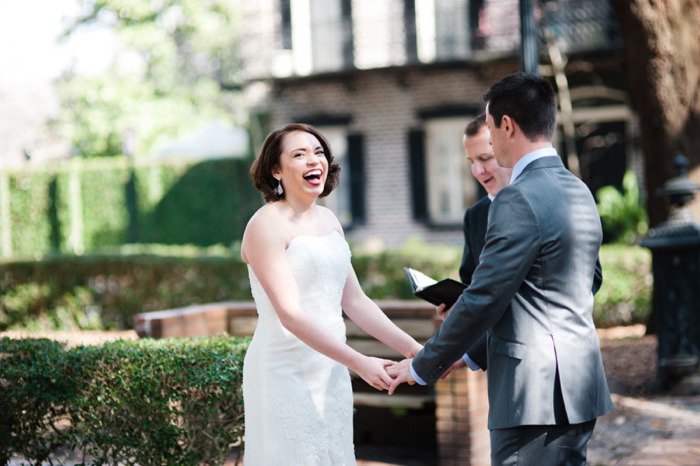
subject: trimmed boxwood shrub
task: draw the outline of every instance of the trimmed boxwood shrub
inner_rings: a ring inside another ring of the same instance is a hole
[[[68,255],[47,256],[43,259],[0,263],[0,330],[10,328],[80,329],[119,328],[131,328],[133,315],[140,312],[168,309],[194,304],[230,300],[251,300],[246,266],[239,257],[229,254],[191,256],[177,255],[141,254],[137,251],[132,254],[76,256]]]
[[[41,464],[50,459],[50,455],[66,444],[71,444],[72,435],[70,431],[65,429],[65,422],[70,416],[69,410],[78,397],[79,382],[85,378],[79,374],[82,370],[81,366],[71,366],[61,345],[57,342],[45,339],[12,340],[5,337],[0,340],[0,464],[7,464],[14,453]]]
[[[67,351],[56,342],[42,339],[13,340],[6,338],[0,340],[0,463],[6,464],[14,454],[34,462],[51,461],[51,455],[62,448],[79,448],[95,464],[163,465],[222,464],[233,446],[240,443],[243,431],[242,366],[248,340],[234,337],[210,337],[205,338],[123,341],[107,343],[102,346],[81,346]]]

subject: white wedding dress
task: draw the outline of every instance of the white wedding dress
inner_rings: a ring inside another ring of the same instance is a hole
[[[249,266],[250,283],[258,314],[258,324],[244,360],[243,388],[245,412],[245,437],[244,464],[248,466],[355,466],[352,423],[353,403],[349,372],[346,367],[312,349],[284,328],[257,278]],[[337,232],[324,236],[297,236],[288,245],[287,254],[298,287],[302,308],[339,340],[345,341],[345,327],[341,310],[341,298],[350,265],[350,251],[347,243]]]

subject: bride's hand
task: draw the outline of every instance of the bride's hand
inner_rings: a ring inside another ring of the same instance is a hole
[[[381,390],[388,390],[392,382],[392,378],[387,374],[385,367],[393,365],[394,361],[373,357],[369,357],[365,356],[354,370],[358,375],[370,385],[376,389]]]

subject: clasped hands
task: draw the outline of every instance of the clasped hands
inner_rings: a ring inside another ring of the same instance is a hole
[[[377,390],[388,390],[389,394],[393,394],[396,388],[402,383],[408,383],[412,385],[416,383],[411,375],[409,367],[411,359],[405,359],[399,362],[373,357],[363,357],[364,360],[360,366],[354,369],[362,379]]]
[[[410,366],[412,358],[404,359],[398,362],[394,362],[389,360],[374,358],[369,358],[380,362],[383,366],[385,374],[375,373],[375,378],[371,381],[360,374],[368,383],[379,390],[387,389],[389,396],[393,394],[398,386],[402,383],[407,383],[413,386],[416,382],[411,373]],[[453,370],[466,367],[466,363],[460,358],[439,378],[442,380],[448,376]],[[436,313],[439,318],[444,320],[449,311],[443,303],[436,308]]]

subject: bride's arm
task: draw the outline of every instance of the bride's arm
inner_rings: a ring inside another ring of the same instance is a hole
[[[249,223],[246,229],[242,246],[245,257],[269,298],[283,326],[302,341],[315,350],[344,365],[357,373],[372,386],[378,389],[388,389],[392,380],[386,373],[384,366],[393,362],[363,355],[336,338],[309,316],[301,307],[297,285],[285,252],[286,240],[272,224],[259,217]]]
[[[351,265],[345,286],[342,301],[342,306],[345,313],[351,320],[367,333],[395,350],[407,358],[411,358],[423,347],[415,339],[402,330],[392,322],[373,300],[368,297],[361,288],[354,270]]]

